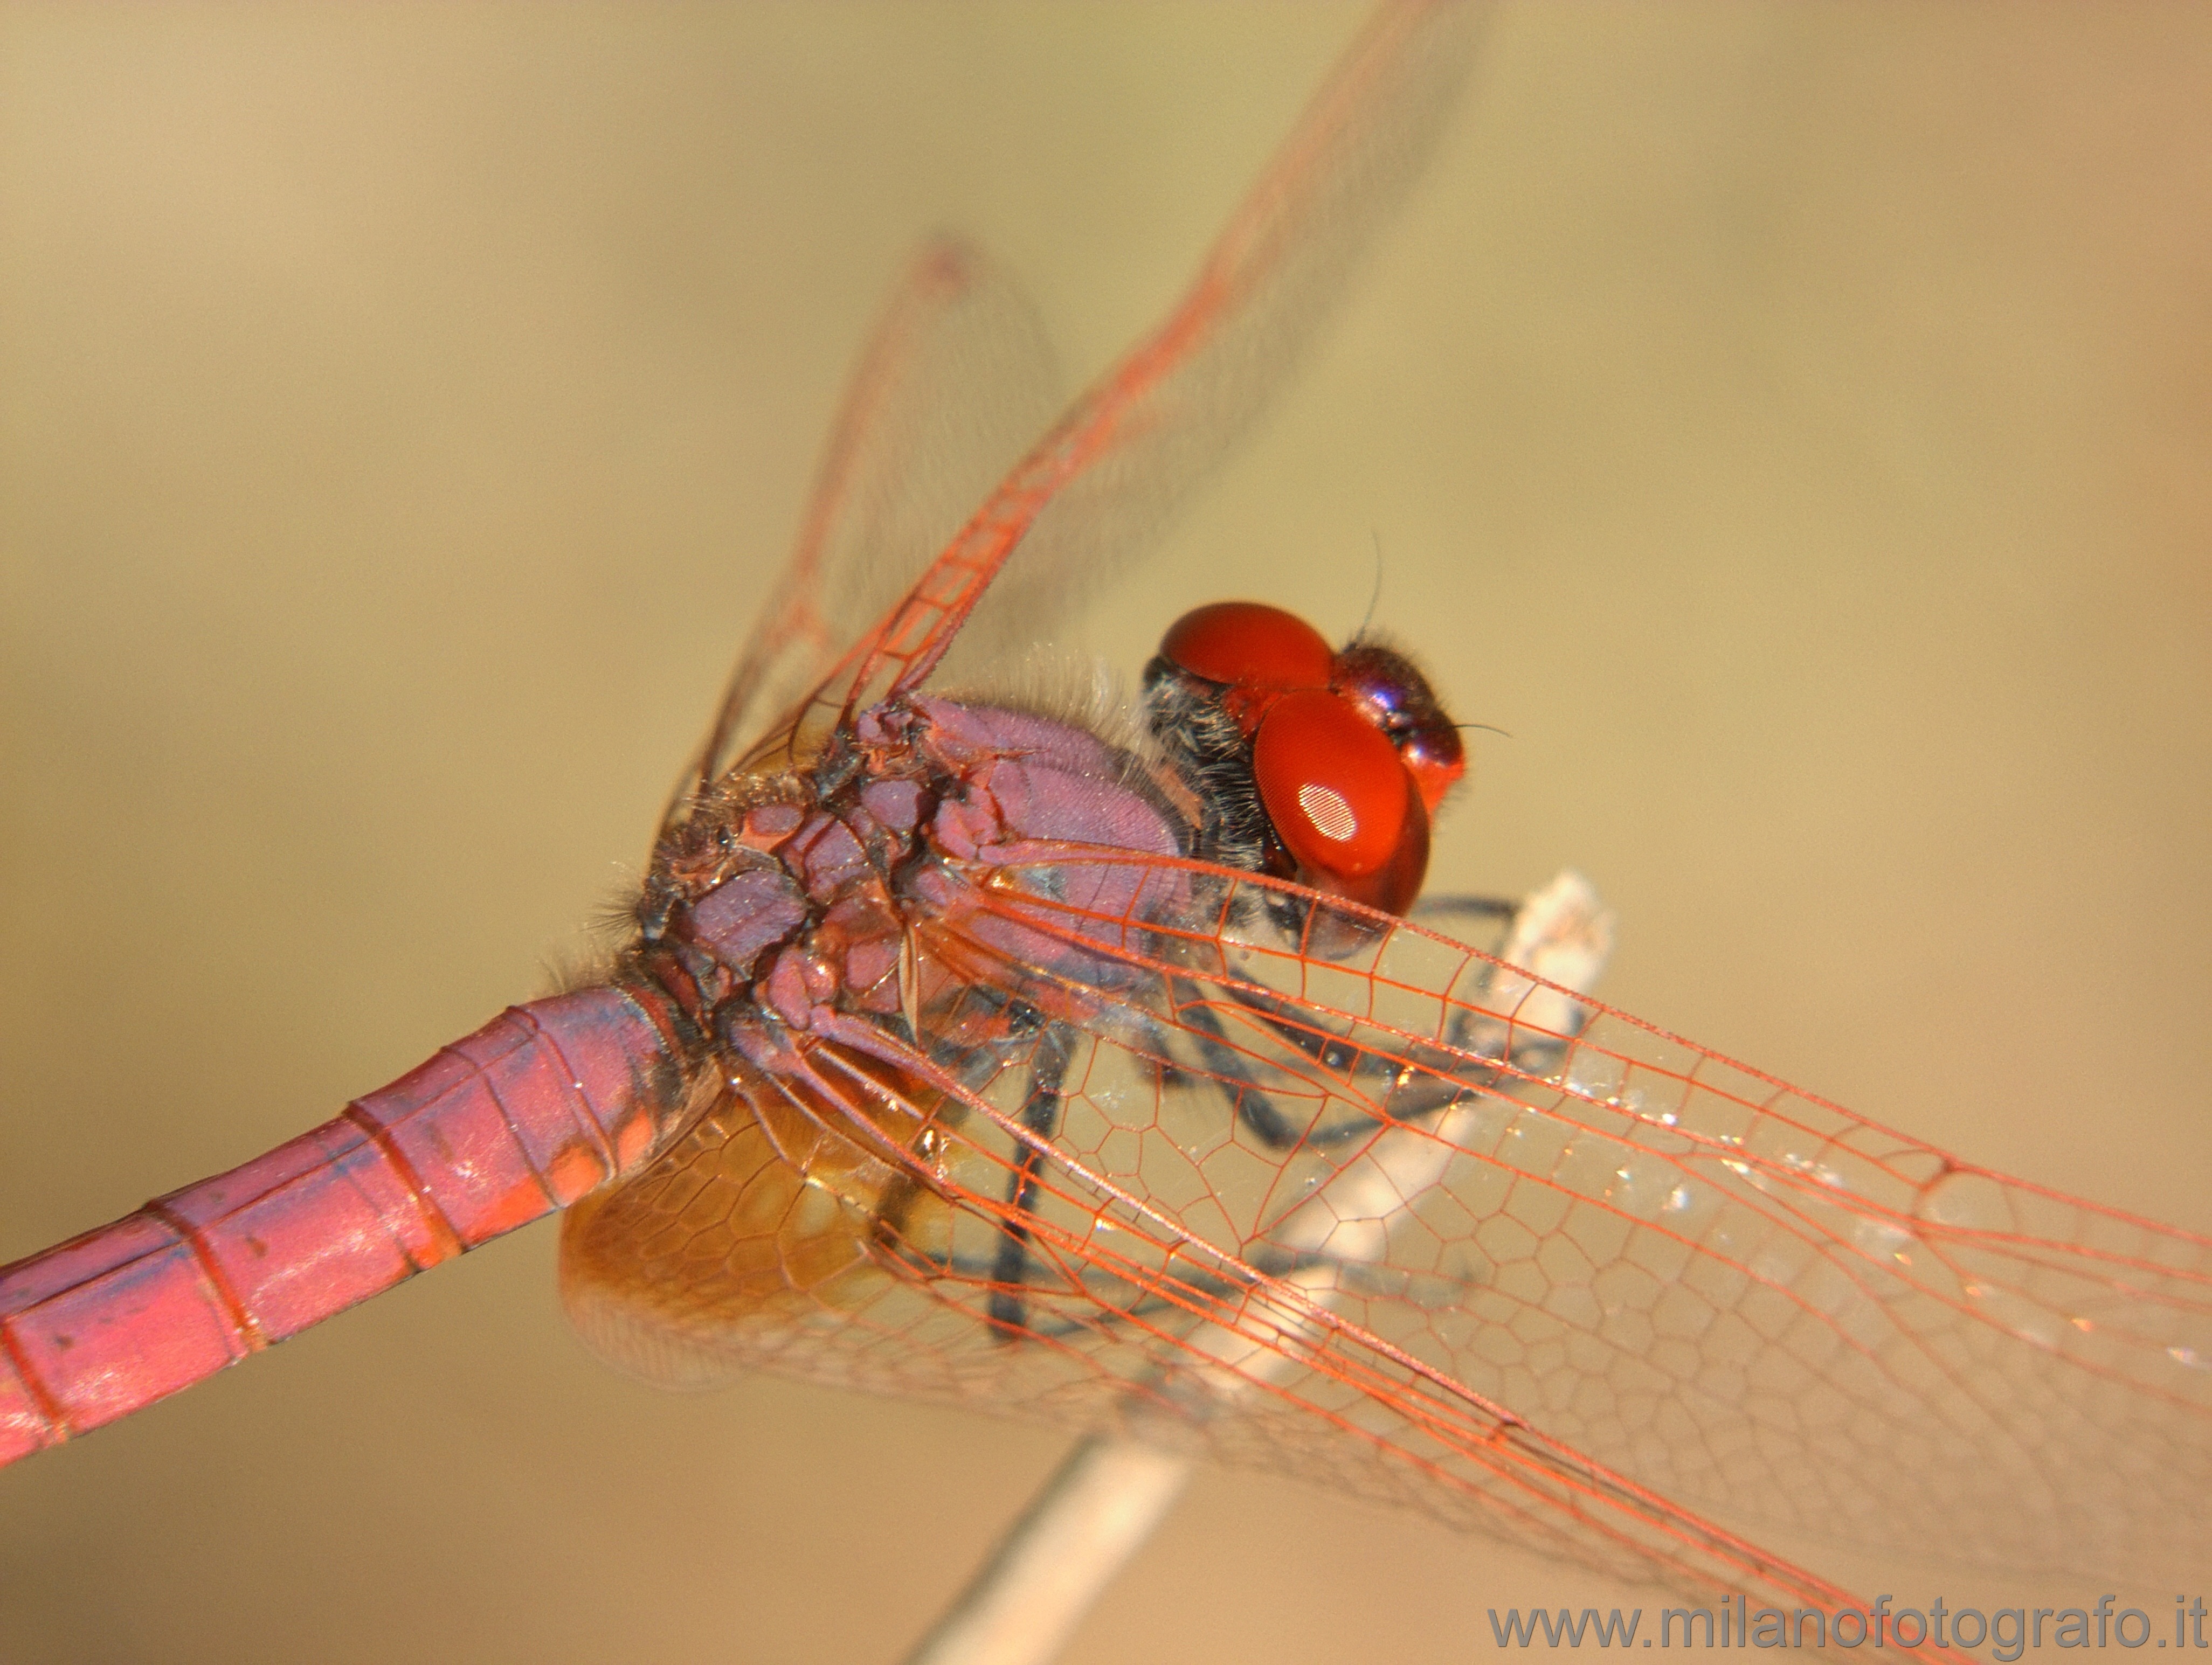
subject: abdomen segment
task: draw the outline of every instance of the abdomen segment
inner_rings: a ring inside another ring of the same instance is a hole
[[[240,1167],[157,1200],[125,1218],[0,1270],[0,1464],[63,1441],[171,1394],[437,1263],[571,1202],[608,1178],[643,1164],[683,1093],[673,1042],[635,998],[617,989],[597,987],[513,1008],[332,1120]]]

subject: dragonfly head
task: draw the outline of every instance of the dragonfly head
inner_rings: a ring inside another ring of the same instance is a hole
[[[1461,737],[1418,668],[1396,650],[1359,638],[1339,651],[1302,619],[1264,602],[1226,602],[1200,608],[1177,620],[1146,673],[1147,699],[1154,731],[1175,760],[1201,780],[1208,793],[1232,800],[1206,853],[1232,865],[1250,866],[1389,912],[1403,913],[1418,896],[1426,870],[1430,819],[1466,767]],[[1236,835],[1237,823],[1257,820],[1256,839]]]

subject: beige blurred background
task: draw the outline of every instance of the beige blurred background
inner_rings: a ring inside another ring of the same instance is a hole
[[[0,32],[0,1259],[33,1250],[303,1129],[542,982],[631,866],[793,525],[846,366],[908,248],[933,225],[968,228],[1024,276],[1082,376],[1152,320],[1357,21],[1358,8],[539,9],[7,8]],[[1625,920],[1608,996],[1630,1009],[1982,1160],[2200,1229],[2209,1227],[2208,539],[2212,520],[2212,13],[2200,8],[1740,5],[1510,9],[1446,155],[1312,372],[1140,579],[1112,596],[1083,640],[1130,670],[1182,606],[1258,592],[1348,631],[1383,564],[1380,619],[1425,655],[1464,717],[1498,725],[1440,843],[1438,883],[1512,893],[1571,863],[1595,876]],[[0,1661],[889,1660],[918,1629],[1062,1449],[1050,1432],[765,1381],[700,1400],[662,1397],[601,1370],[565,1332],[540,1226],[147,1414],[0,1476]],[[1487,1607],[1637,1599],[1491,1544],[1277,1481],[1209,1473],[1088,1626],[1074,1659],[1459,1662],[1490,1653]]]

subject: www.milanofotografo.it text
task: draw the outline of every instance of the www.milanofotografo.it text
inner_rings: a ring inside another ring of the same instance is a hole
[[[2032,1649],[2144,1648],[2160,1628],[2144,1608],[2117,1606],[2118,1597],[2107,1594],[2089,1607],[1948,1607],[1939,1595],[1923,1607],[1895,1607],[1886,1594],[1863,1608],[1756,1607],[1739,1595],[1714,1607],[1613,1609],[1489,1609],[1493,1638],[1500,1647],[1721,1649],[1937,1647],[1987,1650],[1998,1662],[2013,1662]],[[2202,1597],[2176,1596],[2170,1634],[2157,1635],[2157,1648],[2212,1650],[2203,1626],[2209,1610]]]

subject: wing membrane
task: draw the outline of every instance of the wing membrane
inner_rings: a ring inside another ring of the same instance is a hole
[[[1105,917],[1074,904],[1124,852],[1042,849],[994,867],[917,930],[932,990],[919,1051],[858,1020],[725,1103],[650,1175],[573,1210],[563,1237],[566,1282],[627,1322],[584,1326],[628,1362],[678,1354],[700,1375],[763,1368],[1176,1444],[1401,1502],[1625,1576],[1837,1606],[1846,1598],[1730,1535],[1776,1518],[1893,1548],[1902,1536],[1995,1565],[2112,1571],[2136,1583],[2184,1578],[2203,1561],[2212,1338],[2212,1244],[1980,1170],[1413,926],[1204,866],[1144,862],[1150,900]],[[1023,1010],[1080,1031],[1048,1123],[1027,1117],[1044,1034]],[[698,1263],[751,1268],[702,1299]],[[1367,946],[1329,961],[1310,951],[1322,933]],[[732,1200],[775,1194],[775,1232]],[[745,1176],[702,1201],[701,1167]]]
[[[973,514],[906,595],[822,681],[807,704],[748,754],[756,760],[804,756],[830,723],[889,694],[919,688],[961,638],[956,669],[993,663],[1011,645],[1034,639],[1034,621],[1141,554],[1194,487],[1232,450],[1297,366],[1352,270],[1433,151],[1470,63],[1486,8],[1459,0],[1418,0],[1383,9],[1326,84],[1207,257],[1194,284],[1164,324],[1078,401]],[[989,609],[969,622],[988,588]]]
[[[1307,1248],[1281,1204],[1395,1143],[1405,1177],[1387,1195],[1402,1201],[1370,1262],[1450,1296],[1441,1305],[1385,1292],[1346,1301],[1363,1329],[1644,1485],[1721,1511],[1887,1544],[1903,1529],[1985,1564],[2179,1578],[2208,1547],[2194,1498],[2212,1481],[2212,1243],[1987,1171],[1591,1002],[1585,1027],[1527,1021],[1531,986],[1477,953],[1405,923],[1369,920],[1374,947],[1334,962],[1309,951],[1313,931],[1347,928],[1355,911],[1313,903],[1304,941],[1219,923],[1265,917],[1273,885],[1243,879],[1215,911],[1159,932],[1151,966],[1218,966],[1163,984],[1157,1030],[1232,1058],[1240,1093],[1265,1089],[1303,1135],[1288,1159],[1272,1165],[1243,1150],[1206,1196],[1247,1253]],[[1045,880],[1006,890],[1003,874],[981,905],[1124,960],[1127,929],[1057,910]],[[1164,1099],[1121,1117],[1182,1114]]]
[[[1059,378],[1041,318],[1009,277],[975,248],[945,234],[927,243],[901,281],[855,370],[829,439],[796,545],[738,659],[704,745],[675,790],[664,824],[681,820],[697,790],[729,768],[741,742],[804,698],[960,527],[968,513],[1052,417],[1060,396]]]
[[[581,1334],[611,1360],[665,1386],[709,1386],[748,1369],[767,1368],[845,1386],[1006,1411],[1281,1467],[1391,1501],[1419,1503],[1449,1519],[1506,1535],[1619,1577],[1666,1582],[1712,1594],[1752,1587],[1777,1600],[1842,1606],[1843,1592],[1778,1563],[1427,1374],[1333,1312],[1298,1276],[1267,1275],[1139,1207],[1094,1164],[1056,1162],[1032,1177],[1037,1193],[1018,1216],[1006,1200],[1024,1172],[1023,1144],[981,1094],[941,1076],[927,1097],[969,1128],[902,1173],[881,1163],[872,1147],[888,1123],[912,1130],[933,1118],[917,1102],[880,1092],[881,1075],[823,1048],[800,1089],[755,1074],[732,1092],[652,1173],[581,1203],[563,1220],[562,1293]],[[1024,1270],[1009,1280],[999,1246],[1017,1223],[1027,1245]],[[1121,1062],[1093,1041],[1076,1074],[1091,1082]],[[926,1081],[933,1071],[917,1054],[901,1074]]]

